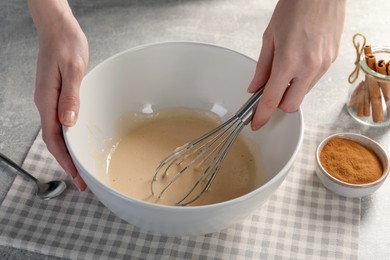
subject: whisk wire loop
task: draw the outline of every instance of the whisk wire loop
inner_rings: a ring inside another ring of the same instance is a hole
[[[183,198],[177,202],[177,205],[184,206],[190,204],[199,198],[205,192],[209,189],[217,174],[227,154],[238,135],[244,125],[241,121],[237,120],[236,122],[229,127],[229,129],[235,127],[231,132],[227,133],[222,142],[218,143],[216,147],[204,158],[194,167],[197,168],[202,165],[210,159],[210,162],[203,174],[199,177],[195,183]],[[190,201],[184,202],[200,184],[204,182],[204,181],[208,181],[204,187],[194,198],[190,199]],[[195,161],[190,163],[194,163],[196,160]]]
[[[163,160],[157,168],[153,177],[151,184],[151,191],[154,196],[161,198],[173,184],[177,182],[180,177],[187,172],[191,178],[194,178],[194,183],[186,193],[179,199],[174,204],[182,206],[188,205],[200,198],[210,187],[214,180],[230,149],[244,126],[251,121],[253,112],[263,92],[265,83],[257,92],[253,94],[243,106],[238,110],[236,114],[224,123],[215,128],[209,132],[178,148],[170,155]],[[166,184],[161,189],[157,191],[155,186],[158,180],[165,180]],[[196,175],[201,171],[200,176]],[[168,174],[170,179],[167,182]]]
[[[161,198],[165,191],[191,166],[200,158],[204,157],[199,164],[203,163],[212,155],[214,151],[207,156],[204,156],[209,150],[211,146],[221,139],[231,127],[227,127],[235,118],[230,119],[213,130],[198,138],[176,149],[174,153],[164,159],[160,164],[156,170],[155,174],[153,178],[151,189],[154,196]],[[171,179],[161,191],[156,195],[153,184],[158,180],[158,174],[162,169],[163,171],[160,178],[164,178],[167,174],[168,170],[174,165],[178,166],[182,164],[187,158],[191,158],[195,154],[197,154],[188,164],[180,169]],[[211,137],[211,139],[207,142],[199,142]],[[195,186],[190,190],[193,191],[197,185],[193,185]],[[215,134],[222,130],[223,130],[221,134]],[[220,146],[223,142],[223,141],[219,143]],[[199,181],[196,183],[199,184]],[[217,146],[215,149],[219,147]]]

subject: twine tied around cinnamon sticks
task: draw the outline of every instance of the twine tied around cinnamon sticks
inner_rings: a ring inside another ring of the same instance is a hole
[[[351,84],[355,82],[359,75],[360,67],[360,57],[361,57],[364,50],[364,46],[366,46],[366,37],[363,35],[359,33],[357,33],[353,36],[353,40],[352,41],[356,51],[356,54],[355,67],[351,74],[350,74],[348,78],[348,82]],[[362,43],[359,42],[358,37],[361,37],[362,39]]]
[[[367,118],[371,116],[373,122],[378,123],[383,122],[385,118],[389,119],[390,113],[390,80],[379,80],[366,71],[365,79],[360,82],[354,90],[348,103],[349,108],[355,109],[357,117],[365,117]],[[358,79],[360,68],[361,70],[360,59],[363,54],[367,65],[372,71],[388,76],[390,75],[390,61],[386,62],[383,60],[376,61],[376,57],[372,51],[371,45],[366,45],[366,37],[360,33],[356,33],[353,37],[353,42],[356,52],[355,68],[348,78],[348,82],[352,84]],[[383,105],[387,106],[387,117],[386,114],[386,110]],[[385,104],[382,103],[384,99]],[[361,40],[357,39],[361,37]]]

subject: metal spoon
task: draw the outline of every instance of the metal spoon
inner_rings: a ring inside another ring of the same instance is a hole
[[[35,182],[37,187],[36,190],[36,194],[40,199],[44,200],[48,200],[58,196],[66,189],[66,184],[64,181],[58,180],[52,181],[45,183],[41,182],[26,171],[11,160],[7,157],[1,153],[0,154],[0,159],[16,170],[18,174],[25,178],[29,179]]]

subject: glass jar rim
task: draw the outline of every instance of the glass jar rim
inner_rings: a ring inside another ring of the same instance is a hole
[[[369,75],[383,81],[390,81],[390,76],[388,75],[384,75],[373,70],[368,66],[366,62],[364,53],[363,52],[360,58],[360,65],[364,72]],[[374,54],[379,53],[386,53],[390,55],[390,46],[373,46],[371,47],[373,55]]]

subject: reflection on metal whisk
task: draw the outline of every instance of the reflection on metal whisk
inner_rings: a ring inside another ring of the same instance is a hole
[[[264,85],[256,92],[250,98],[237,112],[234,116],[224,123],[209,132],[190,142],[178,148],[171,154],[163,160],[157,168],[151,184],[151,188],[152,194],[160,199],[163,198],[173,202],[176,205],[183,206],[188,205],[195,201],[207,191],[213,182],[222,164],[232,145],[241,131],[243,127],[251,121],[253,112],[264,90]],[[181,194],[179,193],[180,187],[187,187],[191,187]]]

